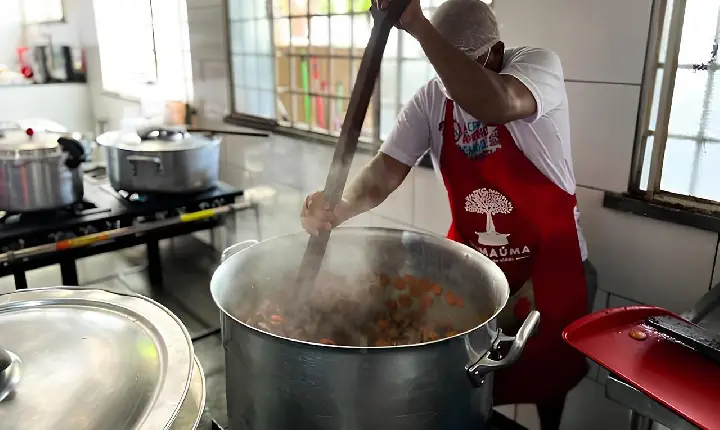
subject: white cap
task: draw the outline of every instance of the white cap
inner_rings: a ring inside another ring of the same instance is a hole
[[[488,4],[481,0],[447,0],[438,7],[431,19],[432,24],[446,40],[468,55],[475,58],[485,53],[500,40],[497,20],[494,13]]]

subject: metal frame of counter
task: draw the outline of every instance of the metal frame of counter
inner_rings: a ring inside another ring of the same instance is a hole
[[[605,393],[607,398],[631,410],[630,419],[630,430],[651,430],[654,422],[674,430],[694,430],[698,428],[659,403],[651,399],[640,391],[626,383],[612,374],[608,374],[605,386]],[[720,284],[717,284],[707,293],[688,311],[682,314],[685,319],[716,333],[720,333]]]

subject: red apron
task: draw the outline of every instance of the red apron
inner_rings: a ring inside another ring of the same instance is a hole
[[[486,126],[476,122],[472,131],[454,121],[454,102],[448,99],[446,103],[440,168],[448,194],[453,221],[448,234],[449,239],[471,246],[495,261],[509,279],[512,299],[498,318],[498,325],[506,333],[515,331],[533,308],[542,314],[538,333],[530,339],[519,361],[508,369],[495,372],[494,404],[538,403],[560,399],[586,376],[588,368],[584,356],[565,344],[561,337],[563,328],[587,313],[587,294],[574,211],[577,197],[569,194],[541,173],[522,152],[505,126]]]

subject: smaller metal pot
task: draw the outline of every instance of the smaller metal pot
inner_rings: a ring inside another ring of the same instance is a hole
[[[98,136],[97,143],[106,148],[108,174],[111,185],[114,189],[130,192],[149,193],[191,193],[205,190],[214,187],[219,177],[220,137],[210,134],[189,133],[183,128],[156,127],[136,132],[109,132]]]
[[[0,129],[0,210],[10,212],[28,212],[50,210],[71,205],[83,198],[83,182],[81,164],[85,158],[85,149],[79,141],[71,138],[69,134],[44,132],[36,132],[32,129]]]

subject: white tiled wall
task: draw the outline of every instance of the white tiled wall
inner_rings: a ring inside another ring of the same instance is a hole
[[[221,119],[230,112],[230,94],[229,67],[227,51],[227,41],[225,35],[226,24],[224,17],[224,8],[222,0],[187,0],[188,20],[190,31],[190,39],[195,102],[202,116],[212,119]]]
[[[713,261],[716,250],[717,235],[704,231],[609,210],[602,207],[603,191],[580,187],[578,193],[582,227],[589,245],[590,258],[598,269],[600,288],[640,302],[666,307],[674,311],[681,311],[690,307],[708,288],[713,268]]]
[[[627,189],[636,124],[636,118],[640,94],[640,87],[636,85],[620,85],[568,82],[566,86],[570,111],[574,169],[578,184],[601,189],[621,192]]]
[[[501,36],[509,46],[527,45],[547,47],[557,52],[563,61],[566,79],[573,80],[639,84],[642,78],[647,34],[652,0],[548,0],[538,1],[516,0],[505,0],[493,2],[500,25]]]

